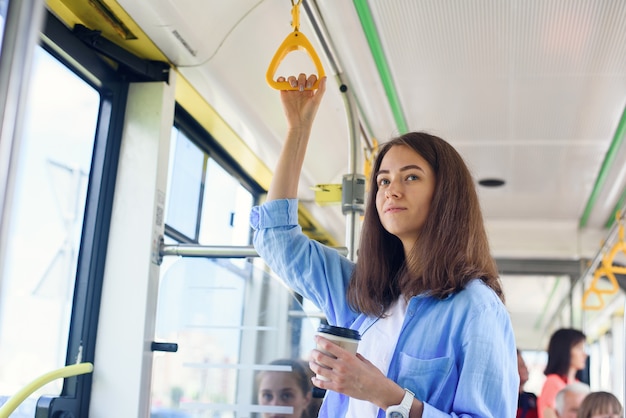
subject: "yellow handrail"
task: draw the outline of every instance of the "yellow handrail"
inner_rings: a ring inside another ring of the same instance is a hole
[[[611,295],[619,292],[619,285],[617,280],[615,274],[626,274],[626,267],[619,266],[614,264],[614,260],[619,252],[626,254],[626,244],[623,221],[620,218],[620,213],[618,210],[616,217],[618,224],[618,240],[613,246],[609,252],[604,254],[600,264],[594,273],[592,281],[589,288],[583,293],[583,309],[590,310],[601,310],[605,305],[602,295]],[[597,286],[601,277],[606,277],[612,286],[608,289],[602,289]],[[594,305],[588,300],[591,295],[595,296],[596,303]]]
[[[8,399],[6,403],[0,407],[0,418],[8,418],[13,411],[26,399],[35,391],[48,383],[59,378],[64,378],[93,372],[93,363],[86,362],[68,366],[46,373],[35,379],[28,384]]]
[[[285,38],[273,57],[266,73],[266,82],[273,88],[279,90],[296,90],[298,87],[292,87],[290,83],[286,81],[280,82],[274,80],[275,73],[280,63],[288,53],[297,50],[302,50],[306,52],[314,63],[318,72],[317,81],[309,88],[305,90],[310,90],[317,89],[319,84],[319,80],[325,76],[324,70],[320,60],[312,45],[303,33],[299,32],[299,7],[302,0],[295,2],[292,0],[292,26],[295,30]]]

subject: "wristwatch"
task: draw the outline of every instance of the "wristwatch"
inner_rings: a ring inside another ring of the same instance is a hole
[[[386,418],[409,418],[409,414],[410,410],[414,397],[414,393],[409,390],[405,388],[405,394],[400,404],[396,405],[389,406],[386,410]]]

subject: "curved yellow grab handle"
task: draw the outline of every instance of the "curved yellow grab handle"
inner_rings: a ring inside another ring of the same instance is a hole
[[[0,418],[8,418],[15,409],[36,390],[48,383],[59,378],[64,378],[89,373],[93,371],[93,364],[87,362],[68,366],[49,372],[38,377],[8,399],[6,403],[0,407]]]
[[[309,41],[304,34],[296,30],[287,36],[278,49],[271,61],[266,74],[267,83],[273,88],[279,90],[297,90],[297,87],[292,87],[287,81],[279,82],[274,79],[275,73],[280,63],[288,53],[298,50],[306,51],[314,63],[318,72],[317,80],[311,88],[307,88],[307,90],[317,89],[320,79],[325,76],[324,70],[317,54]]]

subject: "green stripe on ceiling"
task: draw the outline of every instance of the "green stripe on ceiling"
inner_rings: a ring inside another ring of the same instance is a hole
[[[592,210],[595,205],[601,190],[604,186],[609,172],[614,162],[616,154],[624,139],[626,131],[626,106],[620,119],[611,144],[606,155],[599,174],[596,180],[595,184],[580,221],[579,226],[582,228],[586,226]],[[611,225],[615,220],[615,216],[613,213],[607,221],[607,224]]]
[[[622,193],[622,194],[614,208],[612,212],[613,216],[610,216],[605,225],[605,228],[610,229],[617,220],[616,218],[616,214],[624,208],[626,207],[626,188],[625,188]],[[621,215],[624,216],[624,214]]]
[[[400,134],[408,132],[407,124],[399,101],[397,91],[393,82],[387,61],[383,52],[379,36],[378,35],[367,0],[354,0],[354,4],[356,9],[364,32],[386,93],[394,118],[397,128]]]

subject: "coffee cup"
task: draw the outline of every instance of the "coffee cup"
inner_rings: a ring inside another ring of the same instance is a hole
[[[357,330],[341,327],[323,324],[321,324],[318,328],[316,335],[322,336],[335,344],[352,353],[352,354],[356,354],[359,342],[361,338],[360,334]],[[318,346],[317,349],[328,355],[333,356]],[[318,375],[316,377],[321,380],[329,380],[322,376]]]

